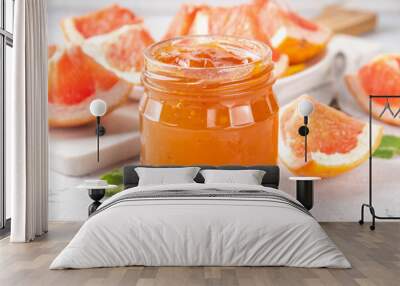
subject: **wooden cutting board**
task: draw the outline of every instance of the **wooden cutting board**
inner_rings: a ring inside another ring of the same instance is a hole
[[[377,25],[378,18],[376,13],[371,11],[361,10],[357,10],[349,8],[346,8],[340,5],[329,5],[321,12],[322,13],[313,19],[320,24],[329,27],[335,33],[339,33],[353,35],[358,35],[366,33],[374,30]]]
[[[97,144],[95,130],[96,126],[94,123],[83,127],[75,128],[50,129],[49,138],[50,168],[59,173],[70,176],[81,176],[86,175],[107,167],[112,166],[120,162],[125,161],[138,155],[140,151],[140,140],[137,103],[130,103],[116,110],[102,119],[102,124],[106,129],[106,134],[100,138],[100,162],[97,162]]]

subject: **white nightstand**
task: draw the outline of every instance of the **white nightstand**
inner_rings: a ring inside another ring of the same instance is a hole
[[[321,178],[319,177],[289,177],[290,180],[292,180],[296,181],[296,199],[303,204],[303,205],[307,210],[311,210],[313,206],[314,197],[313,194],[313,182],[317,180],[321,180]]]

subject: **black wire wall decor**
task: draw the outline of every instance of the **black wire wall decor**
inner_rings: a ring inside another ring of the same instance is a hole
[[[379,116],[380,119],[385,113],[389,112],[394,119],[397,118],[400,120],[400,107],[396,112],[391,108],[389,99],[394,98],[399,98],[400,100],[400,95],[385,95],[387,96],[370,95],[369,98],[369,203],[363,203],[361,207],[361,218],[359,221],[360,225],[364,224],[364,208],[369,208],[372,218],[372,223],[370,226],[370,230],[375,230],[375,219],[388,220],[399,220],[400,217],[394,216],[382,216],[376,215],[375,209],[373,205],[373,201],[372,196],[373,192],[372,171],[372,160],[373,156],[372,143],[372,102],[374,98],[385,98],[386,100],[385,104]]]

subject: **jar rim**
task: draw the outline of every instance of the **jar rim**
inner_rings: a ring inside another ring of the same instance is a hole
[[[143,54],[145,60],[160,67],[164,67],[170,70],[181,70],[204,71],[231,70],[244,68],[253,66],[261,63],[265,63],[272,64],[272,51],[270,47],[266,44],[260,41],[241,37],[234,36],[216,35],[189,35],[187,36],[181,36],[168,39],[154,43],[145,49]],[[216,41],[247,44],[249,46],[256,46],[260,53],[258,54],[259,58],[255,60],[248,63],[233,65],[222,66],[214,67],[184,67],[176,65],[163,62],[158,60],[154,58],[153,53],[155,49],[172,42],[188,39],[198,40],[203,38],[209,40],[215,39]]]

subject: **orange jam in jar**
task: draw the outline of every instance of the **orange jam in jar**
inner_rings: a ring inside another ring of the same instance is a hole
[[[142,164],[161,165],[183,165],[206,164],[215,165],[238,164],[242,165],[277,164],[278,142],[278,104],[272,89],[274,81],[271,53],[269,47],[259,42],[241,38],[221,36],[189,36],[156,43],[145,51],[145,65],[142,75],[142,79],[145,91],[140,103],[141,159]]]

